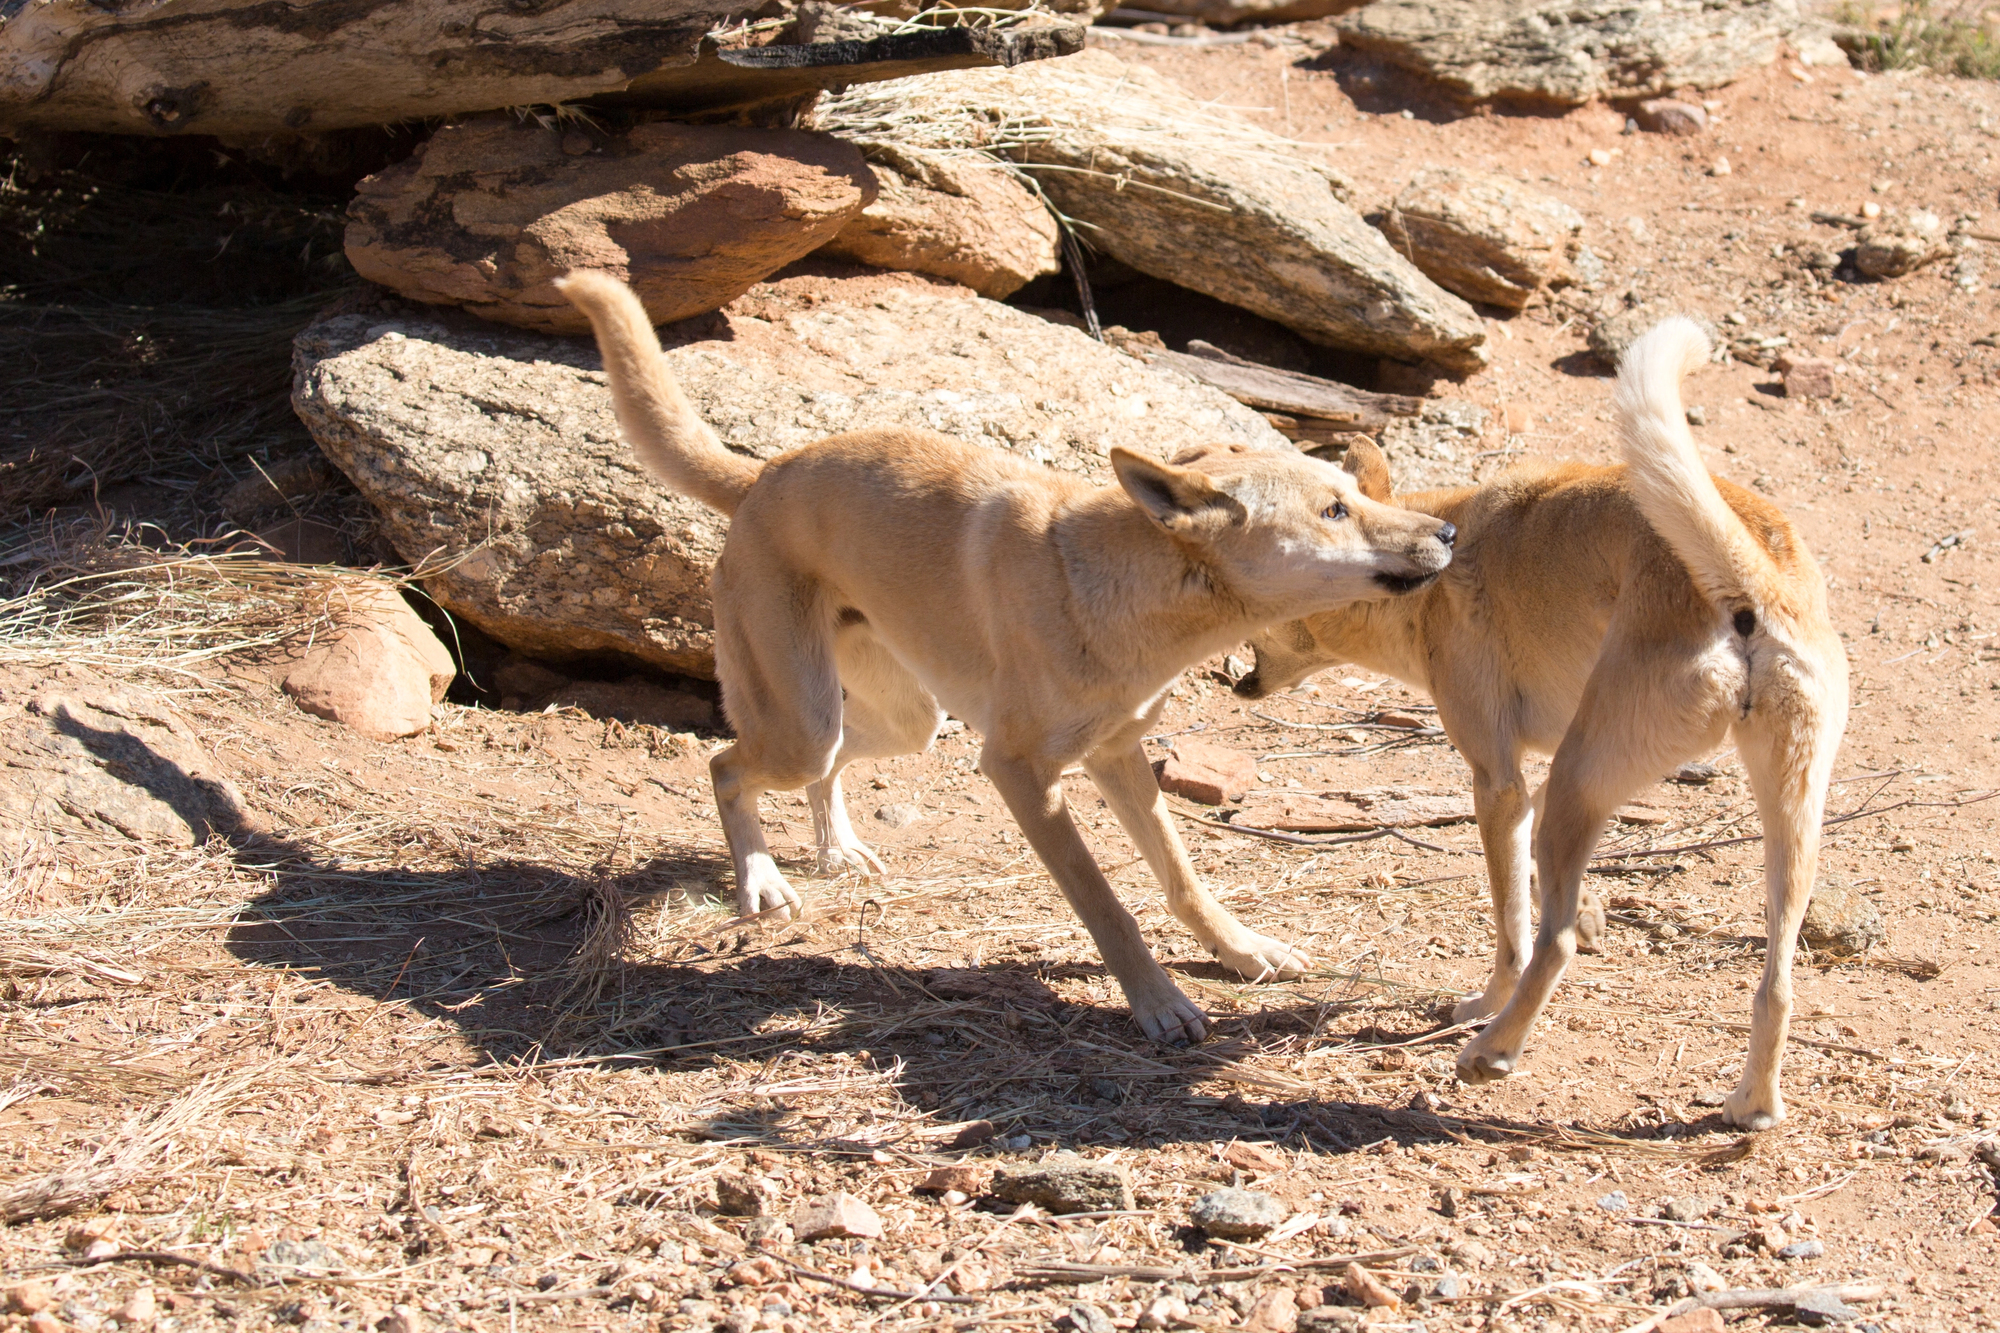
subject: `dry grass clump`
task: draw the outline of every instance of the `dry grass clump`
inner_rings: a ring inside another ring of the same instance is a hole
[[[1840,17],[1860,30],[1857,36],[1859,51],[1867,68],[1878,70],[1928,69],[1965,78],[2000,79],[2000,10],[1988,0],[1959,0],[1952,4],[1935,4],[1930,0],[1910,0],[1891,16],[1873,17],[1858,4],[1844,8]]]

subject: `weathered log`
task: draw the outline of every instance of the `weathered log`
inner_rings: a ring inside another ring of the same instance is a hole
[[[90,0],[0,0],[0,135],[35,129],[147,134],[203,134],[238,143],[506,107],[614,97],[623,103],[687,112],[710,112],[793,98],[821,89],[938,70],[1017,63],[1081,49],[1081,29],[1071,27],[997,31],[950,29],[813,45],[728,49],[704,39],[717,24],[751,8],[744,0],[390,0],[307,0],[279,5],[257,0],[155,0],[113,5]]]
[[[1223,391],[1244,405],[1300,420],[1305,429],[1371,433],[1381,430],[1394,417],[1418,417],[1424,400],[1406,396],[1374,393],[1302,373],[1279,370],[1229,355],[1204,343],[1193,342],[1188,353],[1153,351],[1146,357],[1152,364],[1171,369]]]

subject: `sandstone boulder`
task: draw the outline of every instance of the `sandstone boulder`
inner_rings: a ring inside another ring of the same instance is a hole
[[[302,710],[380,740],[412,735],[429,728],[432,705],[441,700],[455,675],[456,666],[444,646],[389,583],[344,578],[322,594],[332,628],[316,635],[310,649],[286,672],[281,686]]]
[[[358,273],[415,300],[463,307],[486,318],[546,332],[586,333],[589,323],[551,284],[574,267],[605,271],[628,281],[657,323],[715,310],[766,276],[828,241],[875,197],[875,180],[855,148],[832,137],[795,130],[647,123],[615,136],[497,116],[443,126],[407,160],[361,182],[349,213],[345,250]]]
[[[1520,310],[1536,292],[1561,279],[1584,223],[1582,215],[1560,201],[1504,177],[1455,168],[1440,168],[1422,173],[1394,199],[1381,226],[1393,246],[1442,287],[1465,298]]]
[[[1476,0],[1377,0],[1336,21],[1343,46],[1365,51],[1434,80],[1447,91],[1470,100],[1497,99],[1570,106],[1605,97],[1663,93],[1681,87],[1716,88],[1776,59],[1785,37],[1802,26],[1795,0]]]
[[[1244,23],[1272,24],[1297,22],[1323,18],[1346,12],[1367,0],[1146,0],[1145,5],[1133,6],[1153,13],[1176,16],[1213,27],[1227,27]]]
[[[1434,285],[1353,210],[1350,184],[1312,147],[1286,140],[1196,100],[1152,70],[1090,50],[1064,60],[1001,70],[958,71],[856,88],[820,107],[814,122],[868,149],[963,147],[995,140],[995,126],[1006,126],[1004,152],[1030,174],[1089,246],[1138,270],[1257,313],[1319,343],[1437,365],[1458,374],[1476,371],[1487,361],[1484,323],[1465,302]]]
[[[1635,119],[1644,131],[1680,137],[1690,137],[1701,133],[1708,125],[1707,110],[1698,104],[1670,98],[1653,98],[1640,102],[1635,111]]]
[[[1860,888],[1826,877],[1814,893],[1801,926],[1800,937],[1813,951],[1840,956],[1857,955],[1884,942],[1888,934],[1886,925],[1876,905]]]
[[[294,404],[323,449],[382,514],[385,533],[404,558],[437,568],[426,588],[439,603],[525,655],[558,661],[603,652],[627,654],[673,671],[709,676],[714,664],[707,580],[728,525],[720,515],[658,486],[621,442],[593,343],[506,332],[453,313],[399,308],[323,318],[296,339]],[[1290,447],[1256,412],[1182,376],[1150,369],[1079,332],[910,274],[826,276],[804,273],[761,285],[719,315],[661,330],[671,366],[693,402],[731,448],[765,458],[839,431],[872,426],[915,426],[1017,453],[1062,470],[1103,477],[1105,451],[1117,444],[1166,455],[1205,439]]]
[[[1158,771],[1158,781],[1162,790],[1202,804],[1217,806],[1243,798],[1257,783],[1258,776],[1255,759],[1249,754],[1229,748],[1181,738],[1176,743]]]
[[[1940,220],[1936,214],[1919,210],[1903,215],[1884,215],[1861,228],[1855,254],[1855,267],[1865,276],[1880,279],[1901,277],[1942,257],[1949,252]]]
[[[110,681],[85,668],[64,665],[50,670],[14,669],[0,676],[0,853],[12,858],[38,833],[63,838],[92,833],[118,838],[197,847],[214,835],[246,831],[249,826],[241,795],[206,752],[193,726],[160,694],[128,683]]]
[[[1058,271],[1058,230],[1046,207],[1026,186],[998,164],[972,156],[905,152],[871,164],[877,187],[877,198],[842,228],[820,253],[878,268],[926,273],[959,283],[990,299],[1004,300],[1037,276]]]

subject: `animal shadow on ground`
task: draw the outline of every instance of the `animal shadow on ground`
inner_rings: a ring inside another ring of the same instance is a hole
[[[719,1077],[689,1128],[707,1140],[837,1149],[841,1127],[801,1116],[784,1102],[783,1083],[815,1072],[815,1061],[881,1085],[902,1117],[928,1131],[980,1120],[969,1136],[1029,1134],[1036,1143],[1160,1145],[1250,1137],[1322,1153],[1473,1137],[1500,1143],[1605,1140],[1605,1135],[1451,1109],[1423,1090],[1406,1107],[1329,1098],[1299,1079],[1258,1068],[1257,1056],[1352,1020],[1359,1003],[1313,1001],[1290,992],[1254,1012],[1223,1017],[1219,1036],[1198,1048],[1178,1051],[1144,1042],[1122,1008],[1067,1002],[1051,982],[1085,980],[1099,996],[1118,994],[1100,962],[994,961],[978,967],[911,967],[880,959],[900,942],[842,923],[766,931],[762,943],[706,897],[728,863],[708,849],[671,849],[624,870],[499,859],[441,869],[355,868],[320,846],[216,819],[216,791],[152,751],[135,763],[132,738],[69,722],[69,733],[199,828],[217,827],[239,865],[270,884],[243,906],[223,945],[244,964],[308,972],[378,1007],[392,1005],[448,1024],[487,1062],[521,1068],[556,1061]],[[1352,1057],[1385,1068],[1449,1066],[1450,1048],[1424,1039],[1446,1036],[1420,1003],[1386,1027],[1380,1007],[1347,1039]],[[467,1067],[464,1051],[424,1060],[386,1031],[372,1038],[362,1022],[335,1039],[329,1054],[383,1082]],[[641,941],[632,906],[665,899],[660,938]],[[1717,1125],[1648,1125],[1636,1137],[1669,1138]],[[1191,978],[1215,971],[1201,964],[1180,969]],[[761,1061],[764,1073],[745,1082],[743,1070]]]

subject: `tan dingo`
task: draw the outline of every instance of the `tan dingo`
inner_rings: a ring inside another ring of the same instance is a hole
[[[1361,663],[1431,692],[1446,732],[1473,770],[1475,808],[1489,872],[1499,946],[1488,986],[1456,1007],[1456,1019],[1493,1019],[1457,1058],[1460,1079],[1482,1084],[1516,1069],[1526,1036],[1577,947],[1602,931],[1602,909],[1581,890],[1583,870],[1610,815],[1639,788],[1732,738],[1744,763],[1765,829],[1768,947],[1744,1073],[1723,1109],[1731,1124],[1763,1129],[1784,1117],[1779,1074],[1791,1006],[1790,960],[1814,880],[1823,805],[1847,710],[1847,658],[1827,615],[1822,577],[1793,526],[1769,501],[1706,472],[1686,425],[1678,383],[1707,357],[1709,342],[1692,321],[1672,318],[1650,331],[1627,351],[1616,390],[1625,465],[1523,467],[1481,487],[1401,496],[1403,506],[1452,521],[1461,536],[1452,568],[1420,597],[1355,606],[1278,626],[1255,638],[1256,668],[1237,687],[1251,698],[1285,689],[1332,663]],[[1347,459],[1370,498],[1390,500],[1388,468],[1371,445]],[[1554,754],[1546,786],[1531,799],[1519,766],[1524,750]],[[1541,891],[1541,920],[1529,953],[1530,845]]]
[[[1099,487],[999,452],[908,429],[840,434],[762,464],[725,450],[673,381],[641,305],[621,282],[579,271],[560,285],[593,322],[625,437],[660,480],[733,518],[713,579],[717,671],[737,741],[710,761],[716,801],[732,853],[740,913],[801,906],[764,842],[756,807],[763,791],[809,789],[822,869],[882,867],[850,827],[837,778],[849,761],[923,751],[950,710],[985,737],[980,764],[1095,942],[1148,1036],[1177,1043],[1205,1036],[1208,1022],[1155,960],[1069,818],[1059,777],[1079,759],[1165,889],[1170,910],[1224,964],[1248,978],[1294,977],[1309,964],[1295,949],[1243,927],[1203,889],[1179,840],[1140,744],[1178,672],[1267,625],[1365,597],[1387,597],[1424,586],[1450,562],[1451,524],[1368,499],[1345,471],[1290,450],[1195,449],[1171,466],[1118,448],[1110,454],[1118,485]]]

